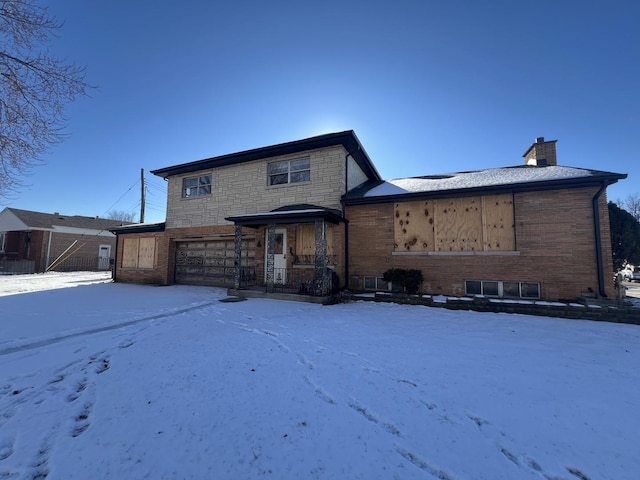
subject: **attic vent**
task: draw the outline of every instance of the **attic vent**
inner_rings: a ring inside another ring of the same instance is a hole
[[[427,176],[422,176],[414,177],[414,178],[430,180],[439,180],[444,179],[453,178],[453,175],[425,175]]]

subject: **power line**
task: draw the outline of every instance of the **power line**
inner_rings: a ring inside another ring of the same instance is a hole
[[[136,186],[139,184],[139,180],[135,180],[137,181],[119,197],[102,215],[103,217],[107,215],[113,208],[117,203],[121,201],[124,196],[128,193]]]

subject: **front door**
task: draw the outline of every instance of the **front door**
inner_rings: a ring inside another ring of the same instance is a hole
[[[281,229],[277,228],[275,231],[274,242],[274,283],[277,284],[282,285],[286,284],[286,269],[287,265],[286,256],[287,249],[286,242],[286,229]],[[265,233],[266,237],[265,241],[266,249],[266,254],[267,256],[269,251],[268,238],[268,231]],[[265,278],[268,278],[268,273],[266,270],[268,261],[265,261]]]

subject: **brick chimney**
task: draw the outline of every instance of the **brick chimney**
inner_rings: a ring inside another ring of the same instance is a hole
[[[544,137],[537,137],[536,140],[523,155],[526,165],[537,166],[557,166],[556,151],[556,144],[557,140],[545,141]]]

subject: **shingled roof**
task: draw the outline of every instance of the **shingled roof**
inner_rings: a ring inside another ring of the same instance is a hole
[[[102,230],[106,230],[132,223],[119,220],[115,220],[96,217],[90,217],[73,215],[73,216],[56,213],[52,214],[12,208],[6,208],[3,212],[9,211],[29,229],[36,230],[51,230],[57,227],[66,227],[82,229]]]
[[[482,170],[396,179],[376,182],[368,182],[349,192],[344,198],[347,204],[375,203],[423,198],[432,198],[450,196],[552,189],[563,188],[574,188],[586,186],[603,185],[607,186],[627,177],[627,175],[603,171],[571,167],[555,166],[518,166],[514,167],[495,168]]]

